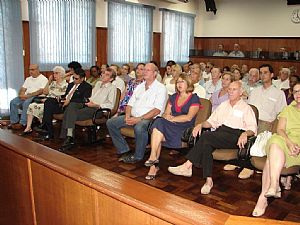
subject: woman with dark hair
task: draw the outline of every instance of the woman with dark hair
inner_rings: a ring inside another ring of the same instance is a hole
[[[88,83],[94,88],[95,84],[100,80],[100,68],[97,66],[92,66],[90,69],[90,77],[85,81]]]
[[[151,153],[149,159],[145,162],[145,166],[150,167],[148,174],[144,179],[151,180],[155,178],[159,169],[158,167],[159,159],[160,154],[162,145],[171,148],[181,148],[181,137],[185,129],[193,126],[195,122],[196,115],[199,110],[200,103],[197,95],[192,93],[194,89],[193,83],[188,75],[184,74],[180,74],[176,82],[176,93],[170,96],[167,106],[162,118],[159,118],[155,120],[150,129],[152,131],[151,136]]]
[[[290,88],[285,90],[284,91],[287,103],[288,106],[293,100],[294,100],[293,89],[296,84],[300,82],[300,78],[298,76],[294,75],[292,75],[291,77],[290,75],[289,82]]]

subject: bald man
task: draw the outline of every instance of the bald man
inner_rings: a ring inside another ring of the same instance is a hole
[[[11,100],[10,105],[10,124],[8,128],[16,129],[20,129],[26,126],[27,120],[27,110],[29,105],[32,101],[34,97],[39,95],[43,93],[43,90],[48,82],[48,80],[44,75],[40,74],[39,67],[37,64],[31,64],[29,67],[29,77],[27,77],[24,83],[20,89],[18,97],[15,98]],[[19,109],[23,109],[22,110],[21,118],[19,118],[18,111]]]
[[[120,157],[119,161],[123,161],[125,163],[134,163],[143,159],[146,147],[148,143],[148,126],[151,120],[156,117],[163,114],[167,100],[167,92],[166,88],[163,84],[156,80],[156,78],[158,71],[157,67],[152,63],[147,63],[144,69],[143,74],[144,82],[138,85],[134,91],[127,105],[125,115],[109,119],[106,124],[114,145],[117,149],[117,153]],[[135,153],[129,155],[130,149],[120,130],[123,127],[133,127],[135,136]]]
[[[212,172],[213,158],[212,154],[215,149],[222,149],[243,148],[246,143],[248,137],[256,134],[257,130],[257,125],[255,115],[252,109],[241,97],[243,93],[243,90],[239,81],[235,81],[230,84],[228,91],[229,99],[221,104],[206,121],[196,126],[193,131],[194,136],[201,132],[202,128],[215,128],[215,131],[202,133],[195,145],[186,156],[188,160],[182,165],[175,167],[169,167],[168,171],[176,175],[186,176],[188,177],[192,176],[192,166],[202,167],[203,177],[207,180],[201,189],[201,194],[209,194],[212,187],[213,187]]]

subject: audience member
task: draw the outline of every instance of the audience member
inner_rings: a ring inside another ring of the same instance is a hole
[[[229,72],[222,74],[222,81],[221,79],[222,84],[222,88],[218,90],[212,94],[210,100],[212,104],[212,112],[223,102],[227,100],[228,100],[228,90],[230,83],[234,81],[233,78],[232,74]]]
[[[37,64],[31,64],[29,67],[29,74],[30,76],[25,79],[25,81],[20,89],[18,96],[19,97],[16,97],[10,101],[10,125],[8,125],[9,130],[10,129],[21,129],[25,127],[27,122],[27,112],[28,108],[32,101],[34,97],[39,95],[43,93],[43,90],[46,85],[48,81],[48,80],[44,75],[40,74],[39,67]],[[22,109],[21,117],[19,119],[19,109]]]
[[[193,136],[197,136],[201,132],[202,128],[213,128],[217,130],[210,132],[203,132],[193,148],[189,152],[186,157],[187,161],[182,165],[175,167],[169,167],[168,169],[172,174],[190,177],[192,176],[192,166],[202,167],[203,178],[207,180],[201,189],[201,194],[209,194],[212,187],[213,187],[212,172],[213,157],[212,154],[215,149],[238,148],[242,148],[247,142],[248,136],[256,135],[257,127],[255,115],[251,107],[241,99],[242,91],[241,83],[234,81],[229,85],[229,99],[221,104],[211,115],[208,120],[196,126],[193,131]]]
[[[43,90],[43,94],[47,97],[40,99],[40,102],[34,102],[29,105],[27,112],[27,125],[25,129],[22,133],[21,135],[27,135],[31,133],[32,131],[32,127],[33,118],[36,117],[42,125],[42,121],[44,109],[44,102],[45,102],[47,98],[51,98],[54,100],[59,101],[61,97],[65,94],[68,84],[64,78],[65,76],[65,70],[62,66],[57,66],[53,68],[53,75],[50,76],[48,82]]]
[[[66,138],[60,150],[63,151],[70,149],[74,146],[74,137],[75,121],[81,121],[93,118],[94,113],[100,108],[105,108],[112,109],[115,105],[117,89],[112,83],[112,82],[116,76],[116,74],[114,70],[108,67],[100,82],[99,80],[95,86],[92,90],[92,94],[90,94],[90,88],[87,83],[85,84],[83,80],[82,80],[77,90],[81,87],[86,89],[81,91],[86,93],[82,97],[84,98],[78,98],[78,101],[73,101],[65,104],[65,108],[63,122],[62,120],[61,138]],[[72,90],[71,88],[66,97],[66,101],[72,97]],[[99,118],[103,115],[99,112],[98,116]],[[84,76],[84,71],[79,72]],[[73,97],[76,93],[74,91]],[[79,79],[83,79],[80,77],[78,76]]]
[[[201,73],[200,69],[198,70],[194,70],[192,71],[190,76],[193,84],[194,85],[194,89],[193,93],[198,94],[196,95],[200,98],[205,98],[206,96],[206,92],[204,88],[204,87],[199,84],[201,80],[200,81],[201,77],[200,73]]]
[[[147,63],[144,69],[143,77],[145,82],[137,86],[133,93],[133,94],[128,103],[125,114],[120,116],[109,119],[106,124],[114,145],[117,149],[117,153],[121,156],[119,160],[128,163],[134,163],[143,159],[146,147],[148,143],[148,126],[151,120],[157,116],[163,113],[166,105],[167,97],[167,91],[164,85],[156,80],[158,69],[153,63]],[[128,154],[130,149],[120,130],[123,127],[133,127],[135,136],[135,154]]]
[[[172,66],[172,78],[169,78],[165,80],[165,85],[167,89],[168,93],[168,95],[172,95],[176,92],[175,88],[176,84],[175,86],[176,81],[181,73],[182,73],[182,69],[180,65],[178,64],[176,64]]]
[[[100,80],[103,74],[104,74],[106,70],[109,66],[108,64],[102,64],[100,69],[101,71],[100,70],[101,74],[100,75]]]
[[[247,98],[248,98],[250,94],[253,89],[262,85],[261,81],[260,80],[259,70],[256,68],[251,68],[249,71],[249,75],[247,81],[243,82],[243,88],[245,92]]]
[[[290,88],[289,83],[290,69],[288,68],[282,68],[279,72],[279,78],[277,80],[273,80],[272,83],[275,87],[281,90],[284,89],[288,89]]]
[[[185,74],[181,74],[176,82],[176,93],[170,96],[166,109],[162,117],[155,120],[150,129],[152,131],[151,136],[151,153],[149,159],[145,162],[145,166],[150,167],[148,174],[145,178],[149,180],[155,179],[156,176],[159,169],[158,166],[161,147],[164,146],[177,149],[182,147],[181,142],[181,137],[185,129],[194,126],[196,115],[199,110],[200,103],[199,98],[196,94],[192,94],[193,89],[193,85],[191,80],[189,76]]]
[[[115,80],[111,83],[114,85],[119,89],[120,89],[121,93],[122,93],[122,95],[125,90],[125,82],[121,79],[119,75],[120,75],[119,70],[120,70],[118,65],[114,64],[113,64],[109,67],[111,68],[115,71],[116,75]]]
[[[75,61],[73,61],[68,64],[69,72],[66,73],[65,76],[66,81],[70,83],[73,82],[73,75],[75,70],[79,68],[80,68],[81,70],[82,66],[79,62]]]
[[[290,167],[296,165],[300,165],[300,134],[299,130],[300,124],[300,82],[294,86],[293,93],[295,101],[284,109],[278,116],[279,120],[277,128],[277,133],[273,134],[267,143],[266,149],[267,155],[267,159],[263,170],[262,181],[262,188],[254,210],[252,215],[256,217],[263,215],[268,205],[267,199],[272,197],[275,198],[281,198],[281,190],[279,184],[279,180],[281,171],[283,167]]]
[[[259,114],[258,127],[258,133],[265,131],[271,131],[272,129],[273,123],[277,116],[282,110],[286,106],[286,102],[285,97],[283,91],[279,90],[272,85],[272,78],[274,74],[272,66],[268,64],[264,64],[259,67],[261,79],[263,85],[254,89],[249,96],[248,103],[255,106],[258,110]],[[238,176],[241,179],[246,179],[253,175],[254,171],[247,168],[244,168]],[[236,168],[236,166],[232,166],[226,165],[223,170],[232,170]]]
[[[90,69],[90,77],[85,81],[88,83],[93,87],[94,87],[96,83],[100,80],[100,68],[97,66],[92,66]]]
[[[162,83],[162,78],[160,74],[159,67],[156,61],[151,60],[150,63],[153,63],[158,69],[156,77],[157,80]]]
[[[143,72],[145,65],[144,63],[139,63],[136,68],[136,78],[129,81],[127,85],[126,91],[122,97],[121,98],[119,107],[118,112],[119,115],[125,113],[126,107],[136,87],[144,81],[143,78]]]
[[[221,75],[222,75],[221,72],[220,68],[216,67],[215,67],[211,70],[212,72],[212,79],[208,81],[204,84],[204,87],[206,91],[206,98],[209,99],[210,99],[211,95],[216,91],[222,88],[222,83],[220,79]]]
[[[214,66],[212,63],[208,62],[207,63],[205,69],[202,73],[202,77],[204,81],[205,82],[206,82],[212,79],[212,76],[211,71]]]
[[[295,75],[291,75],[289,79],[289,84],[290,88],[285,90],[284,89],[284,93],[286,98],[287,105],[291,104],[292,101],[294,101],[293,89],[296,84],[300,82],[300,77],[299,77]]]
[[[235,42],[233,49],[234,47],[234,50],[230,52],[228,56],[231,57],[245,57],[244,53],[241,51],[240,50],[240,45],[236,43]]]
[[[242,76],[241,71],[239,68],[235,68],[232,72],[234,80],[234,81],[238,81],[242,80]]]
[[[212,54],[214,55],[212,56],[228,56],[228,54],[225,50],[224,52],[224,45],[223,44],[219,44],[218,46],[218,50]]]
[[[128,83],[130,79],[131,79],[133,78],[129,76],[130,66],[127,64],[123,64],[120,70],[120,76],[119,76],[125,83],[126,84]]]
[[[249,77],[249,72],[248,65],[246,64],[242,64],[241,68],[241,72],[242,80],[243,82],[247,82]]]

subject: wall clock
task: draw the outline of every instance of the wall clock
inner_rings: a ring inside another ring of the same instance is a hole
[[[296,9],[294,10],[293,11],[291,16],[291,20],[292,22],[298,24],[296,23],[300,23],[300,9]]]

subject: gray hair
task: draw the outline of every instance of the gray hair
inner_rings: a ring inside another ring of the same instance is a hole
[[[249,70],[249,74],[252,72],[258,74],[259,74],[259,70],[256,68],[252,68]]]
[[[279,71],[282,72],[284,72],[288,74],[289,77],[291,72],[289,68],[283,68]]]
[[[55,72],[61,73],[60,74],[60,76],[63,77],[65,76],[65,69],[61,66],[55,66],[52,71]]]

